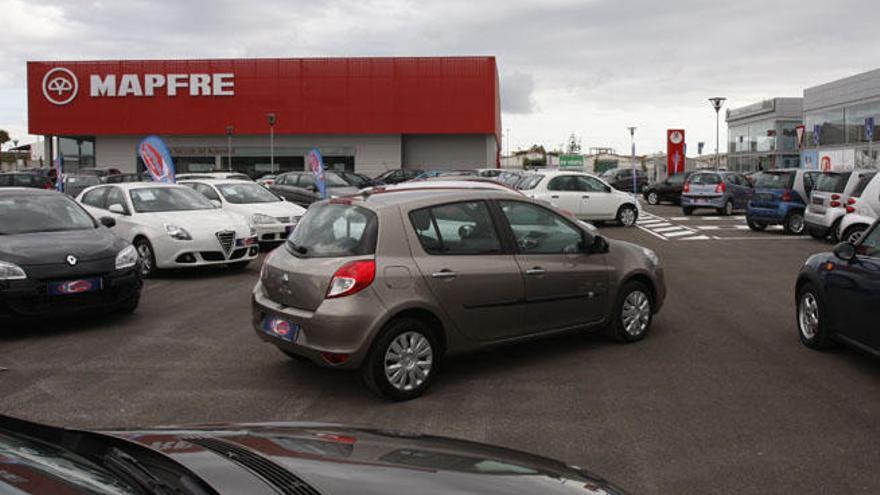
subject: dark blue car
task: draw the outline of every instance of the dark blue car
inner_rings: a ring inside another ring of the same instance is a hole
[[[856,244],[845,242],[836,245],[832,253],[820,253],[809,258],[799,273],[796,285],[797,323],[801,340],[806,346],[816,349],[824,349],[839,341],[880,357],[880,328],[877,309],[880,305],[880,222],[876,222]]]
[[[804,212],[812,190],[815,176],[818,172],[795,169],[782,169],[771,171],[763,172],[756,178],[754,194],[748,204],[746,215],[747,224],[752,230],[759,231],[764,230],[769,225],[782,225],[785,233],[792,235],[801,235],[805,229]]]

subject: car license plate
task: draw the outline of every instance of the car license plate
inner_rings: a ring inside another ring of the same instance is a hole
[[[290,342],[295,342],[300,328],[299,325],[289,321],[272,316],[266,316],[263,320],[262,327],[264,332],[269,335]]]
[[[103,286],[103,282],[101,277],[94,277],[92,278],[54,282],[50,282],[47,287],[49,296],[58,296],[78,294],[99,291]]]
[[[824,198],[818,197],[813,197],[812,199],[812,203],[815,205],[823,205],[824,203]]]
[[[697,204],[705,204],[709,203],[709,201],[708,199],[700,198],[701,199],[697,199]]]

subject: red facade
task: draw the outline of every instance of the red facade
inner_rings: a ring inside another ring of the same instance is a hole
[[[495,57],[452,57],[444,58],[370,58],[86,61],[78,62],[27,62],[29,130],[30,134],[57,135],[223,135],[230,124],[237,135],[268,133],[267,113],[276,114],[275,132],[279,134],[495,134],[500,145],[500,104]]]

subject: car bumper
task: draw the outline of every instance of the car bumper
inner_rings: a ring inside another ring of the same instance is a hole
[[[296,225],[295,223],[287,223],[285,224],[279,223],[277,224],[259,224],[255,225],[256,234],[259,242],[281,242],[285,241]]]
[[[367,354],[374,335],[382,325],[386,312],[384,306],[371,289],[366,289],[348,297],[325,299],[315,311],[311,311],[284,306],[269,299],[263,289],[262,284],[257,282],[252,294],[252,326],[259,338],[284,350],[305,357],[321,365],[334,368],[353,369],[360,367]],[[292,340],[288,340],[266,331],[263,327],[267,317],[280,319],[297,327],[296,334]],[[348,356],[344,363],[330,363],[322,353],[328,353]]]
[[[0,283],[0,317],[11,318],[52,318],[77,314],[102,313],[114,310],[139,296],[143,283],[138,271],[135,267],[110,273],[87,275],[79,278],[101,277],[103,287],[98,291],[79,294],[63,295],[48,295],[48,280],[36,280],[30,279]]]
[[[811,211],[809,207],[804,213],[806,228],[811,231],[819,233],[826,233],[830,232],[833,225],[845,214],[845,210],[841,208],[827,208],[822,212]]]
[[[254,260],[259,253],[258,237],[240,238],[236,239],[234,247],[228,254],[224,252],[216,241],[201,240],[183,241],[174,241],[160,245],[154,245],[154,252],[157,267],[167,269],[217,265]]]
[[[689,196],[681,195],[681,206],[691,208],[723,208],[726,200],[724,196]]]
[[[779,224],[783,223],[790,213],[794,211],[803,212],[803,205],[793,205],[782,203],[775,205],[756,205],[749,203],[746,213],[747,220],[756,221],[765,224]]]

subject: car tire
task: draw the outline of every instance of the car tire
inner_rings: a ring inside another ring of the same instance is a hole
[[[802,343],[808,347],[819,350],[826,349],[833,347],[833,340],[825,318],[825,306],[820,294],[811,283],[806,283],[798,292],[796,311],[796,318],[799,337]]]
[[[833,223],[829,232],[829,237],[832,243],[838,243],[842,237],[842,233],[839,232],[840,225],[843,218],[840,218]]]
[[[731,216],[734,211],[734,204],[732,200],[728,200],[722,208],[717,209],[718,214],[724,216]]]
[[[646,197],[646,201],[651,205],[655,205],[659,204],[659,197],[657,193],[653,191],[652,191],[648,193]]]
[[[422,320],[411,318],[397,318],[388,323],[373,343],[361,370],[362,377],[368,388],[382,398],[397,401],[404,401],[414,399],[422,395],[434,381],[440,369],[440,348],[438,339],[433,329]],[[426,376],[420,376],[418,370],[427,370]],[[394,370],[399,370],[403,375],[397,375]],[[427,367],[419,364],[427,362]],[[428,345],[427,352],[423,346]]]
[[[691,207],[683,207],[682,210],[684,215],[687,216],[691,216],[693,213],[694,209]]]
[[[141,274],[143,278],[148,278],[156,274],[157,270],[156,266],[155,255],[151,243],[145,237],[139,237],[134,241],[134,245],[141,258],[140,265]]]
[[[783,230],[786,235],[803,235],[805,228],[804,216],[802,212],[795,211],[788,214],[783,223]]]
[[[849,227],[848,227],[841,237],[841,241],[850,243],[854,244],[858,241],[862,234],[866,231],[868,227],[863,225],[854,225]]]
[[[637,208],[630,204],[626,204],[619,207],[616,217],[618,224],[625,227],[630,227],[635,225],[637,221],[638,217],[638,212]]]
[[[818,240],[824,240],[827,236],[827,234],[816,230],[811,229],[807,229],[810,236]]]
[[[249,259],[248,261],[236,262],[227,264],[228,269],[234,271],[244,271],[249,265],[251,261]]]
[[[750,229],[754,231],[763,231],[767,228],[767,224],[757,222],[748,218],[747,219],[747,224]]]
[[[611,327],[611,336],[620,342],[629,343],[641,340],[649,330],[653,317],[653,300],[651,291],[645,284],[635,281],[630,281],[623,285],[618,294],[613,316],[614,320]]]

